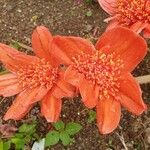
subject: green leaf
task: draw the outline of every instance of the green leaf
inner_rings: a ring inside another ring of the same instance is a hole
[[[90,10],[86,12],[86,16],[89,17],[91,17],[93,13],[92,12],[91,10]]]
[[[80,124],[72,122],[71,122],[67,124],[66,127],[65,131],[70,135],[73,135],[79,132],[82,128],[82,126]]]
[[[31,135],[32,134],[36,131],[35,126],[36,128],[36,124],[27,124],[25,123],[19,127],[19,132],[22,133],[26,133]]]
[[[59,121],[53,124],[53,126],[54,126],[56,130],[60,131],[64,129],[65,125],[63,121]]]
[[[12,41],[10,45],[12,47],[18,50],[19,49],[22,47],[20,45],[17,41],[13,40]]]
[[[11,142],[15,144],[15,149],[17,150],[21,150],[19,149],[23,150],[25,145],[25,143],[24,139],[14,138],[13,139],[12,137]]]
[[[88,113],[88,123],[92,123],[96,118],[96,112],[92,110],[91,109]]]
[[[47,133],[45,141],[45,146],[47,147],[48,146],[57,144],[59,141],[59,132],[55,131],[49,131],[51,132]]]
[[[64,131],[60,133],[60,140],[61,140],[63,145],[65,146],[69,145],[72,140],[71,139],[68,133]]]
[[[3,150],[3,141],[0,141],[0,150]]]
[[[15,136],[15,138],[23,138],[25,136],[21,133],[17,133],[13,136]]]
[[[10,150],[11,145],[11,141],[6,141],[8,142],[4,142],[3,146],[3,150]]]

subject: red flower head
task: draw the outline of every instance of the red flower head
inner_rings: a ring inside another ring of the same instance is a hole
[[[77,87],[80,91],[83,103],[89,108],[92,108],[96,106],[97,112],[97,121],[99,129],[102,134],[106,134],[112,132],[117,126],[119,122],[121,113],[121,104],[134,114],[139,115],[146,110],[146,106],[142,100],[140,87],[139,85],[130,73],[144,57],[146,54],[147,46],[143,38],[142,38],[132,31],[122,27],[118,27],[108,31],[102,35],[98,41],[95,48],[91,43],[84,39],[77,37],[62,37],[58,36],[54,37],[55,44],[53,47],[53,52],[58,58],[62,58],[61,62],[68,66],[64,76],[66,81],[71,84]],[[61,48],[61,50],[58,49]],[[59,53],[56,52],[59,51]]]
[[[63,78],[63,74],[57,66],[58,64],[54,60],[50,54],[50,51],[52,51],[51,46],[53,39],[51,34],[48,29],[42,26],[38,26],[34,31],[32,37],[32,41],[33,51],[35,52],[36,56],[27,55],[12,48],[4,44],[0,44],[0,61],[2,61],[5,66],[11,73],[5,74],[0,76],[0,94],[6,97],[12,96],[18,94],[12,105],[3,118],[6,120],[11,119],[18,120],[25,116],[30,109],[33,105],[35,103],[41,100],[41,111],[45,118],[50,122],[56,122],[59,118],[62,103],[61,98],[64,97],[73,96],[74,90],[73,86],[65,82]]]
[[[127,27],[136,32],[139,33],[142,31],[143,31],[143,33],[144,37],[149,38],[150,38],[150,0],[98,0],[98,1],[101,6],[106,12],[110,14],[111,17],[110,17],[105,20],[106,22],[110,21],[108,28],[113,28],[119,25]]]

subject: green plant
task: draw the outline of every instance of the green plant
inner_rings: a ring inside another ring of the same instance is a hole
[[[88,113],[88,123],[93,123],[91,122],[95,121],[96,117],[96,112],[92,110],[91,109]]]
[[[89,17],[91,17],[93,13],[92,12],[91,10],[90,10],[86,12],[86,16]]]
[[[34,132],[36,132],[36,125],[38,125],[34,122],[35,123],[29,124],[25,123],[20,126],[18,130],[18,132],[17,132],[11,137],[7,139],[1,140],[0,141],[0,150],[8,150],[10,149],[13,144],[15,148],[15,150],[24,150],[25,145],[29,145],[28,144],[31,140],[35,140],[38,139],[38,135]]]
[[[79,132],[82,128],[83,127],[79,124],[74,122],[70,122],[65,125],[63,121],[59,121],[57,122],[52,124],[55,129],[56,130],[51,130],[51,131],[47,133],[45,141],[45,147],[51,146],[57,144],[60,140],[64,146],[66,146],[70,144],[72,141],[73,143],[73,135],[74,135]]]
[[[94,0],[85,0],[86,3],[91,4],[93,1]]]

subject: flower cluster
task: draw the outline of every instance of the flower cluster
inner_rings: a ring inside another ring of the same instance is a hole
[[[82,100],[86,107],[91,108],[96,107],[97,115],[97,124],[99,129],[102,134],[106,134],[112,132],[117,127],[120,120],[121,112],[121,105],[134,114],[139,115],[147,109],[142,99],[140,86],[131,74],[131,72],[140,62],[146,54],[147,50],[147,45],[143,38],[127,28],[119,27],[106,31],[98,40],[95,46],[87,40],[79,37],[68,36],[52,36],[48,29],[42,26],[38,26],[33,32],[32,37],[32,45],[35,55],[33,56],[22,53],[4,44],[0,44],[0,60],[10,72],[0,76],[0,94],[5,97],[17,95],[13,103],[4,116],[4,120],[12,119],[17,120],[22,119],[36,102],[40,101],[41,108],[41,112],[48,122],[55,122],[59,119],[62,103],[62,97],[71,97],[75,96],[77,90],[81,93]],[[64,68],[60,67],[63,63]]]
[[[110,17],[104,20],[107,22],[111,21],[110,22],[107,29],[109,29],[113,28],[117,26],[122,26],[127,27],[136,32],[139,33],[143,31],[143,36],[146,38],[150,38],[150,0],[98,0],[98,1],[101,6],[110,16]]]

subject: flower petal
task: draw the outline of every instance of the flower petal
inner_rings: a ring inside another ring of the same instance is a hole
[[[9,73],[8,74],[0,75],[0,95],[4,95],[2,96],[7,97],[12,96],[18,94],[21,90],[22,92],[22,89],[19,84],[18,81],[17,77],[13,74]]]
[[[96,49],[100,50],[103,49],[103,52],[107,53],[115,53],[116,57],[120,57],[124,62],[124,65],[125,71],[132,71],[139,63],[144,57],[146,55],[147,49],[147,45],[144,39],[132,31],[129,30],[129,29],[121,27],[116,27],[116,28],[106,31],[99,39],[96,45]],[[105,49],[102,47],[106,47],[107,46],[110,48]]]
[[[11,119],[15,120],[19,120],[23,118],[29,111],[31,109],[32,105],[28,105],[28,106],[21,105],[22,102],[23,104],[22,100],[20,103],[20,99],[16,98],[13,103],[11,107],[9,108],[4,117],[4,119],[5,121]]]
[[[4,118],[6,120],[11,119],[18,120],[25,116],[26,114],[33,105],[36,102],[42,99],[43,99],[43,98],[47,93],[48,91],[44,88],[46,87],[37,87],[33,89],[31,89],[29,88],[25,90],[18,95],[17,96],[11,107],[7,112]]]
[[[80,82],[79,86],[79,90],[82,98],[82,100],[86,107],[91,108],[95,107],[97,103],[99,94],[99,86],[91,84],[85,79],[82,79]]]
[[[57,60],[60,64],[71,64],[71,58],[77,55],[83,53],[81,52],[88,53],[92,53],[93,49],[94,51],[95,49],[92,43],[91,43],[87,40],[83,39],[79,37],[73,37],[69,36],[71,37],[59,36],[55,36],[53,40],[54,42],[53,46],[52,47],[53,51],[51,51],[51,53]]]
[[[98,1],[100,5],[107,13],[111,15],[114,14],[115,14],[116,10],[115,11],[117,4],[117,0],[98,0]]]
[[[104,98],[100,100],[99,101],[96,108],[97,114],[97,123],[99,130],[102,134],[106,134],[110,133],[117,128],[118,124],[119,124],[121,113],[121,108],[120,103],[113,99],[114,98],[109,97],[108,99]]]
[[[64,80],[69,83],[76,87],[79,87],[79,83],[82,78],[83,78],[82,74],[78,73],[78,71],[76,71],[76,70],[71,67],[73,66],[69,66],[65,72],[64,76]]]
[[[120,103],[131,112],[134,114],[139,115],[145,111],[147,107],[146,106],[143,101],[142,96],[141,90],[139,85],[137,81],[135,80],[131,74],[125,74],[122,78],[121,80],[120,78],[120,90],[121,94],[120,92],[121,97],[120,99]]]
[[[148,25],[143,31],[143,36],[146,38],[150,38],[150,25]]]
[[[25,54],[16,50],[15,49],[4,44],[1,44],[0,42],[0,62],[1,60],[3,64],[4,63],[8,69],[12,71],[16,71],[16,65],[26,65],[32,62],[36,62],[37,61],[37,57],[28,55]]]
[[[146,28],[147,24],[148,23],[137,22],[133,24],[130,28],[130,29],[139,34],[140,32],[141,34],[142,30]]]
[[[58,83],[56,83],[58,87],[66,93],[67,97],[73,97],[75,93],[75,87],[68,83],[64,80],[64,76],[65,75],[61,74],[60,79],[56,82]]]
[[[58,99],[51,95],[51,92],[49,92],[43,99],[41,102],[41,112],[44,116],[48,122],[54,122],[58,121],[60,115],[62,103],[62,100],[60,99]]]
[[[49,45],[51,44],[52,40],[53,39],[51,34],[47,28],[43,26],[39,26],[33,31],[32,38],[32,46],[35,53],[39,58],[44,58],[49,61],[50,60],[51,60],[50,54],[49,51]]]

